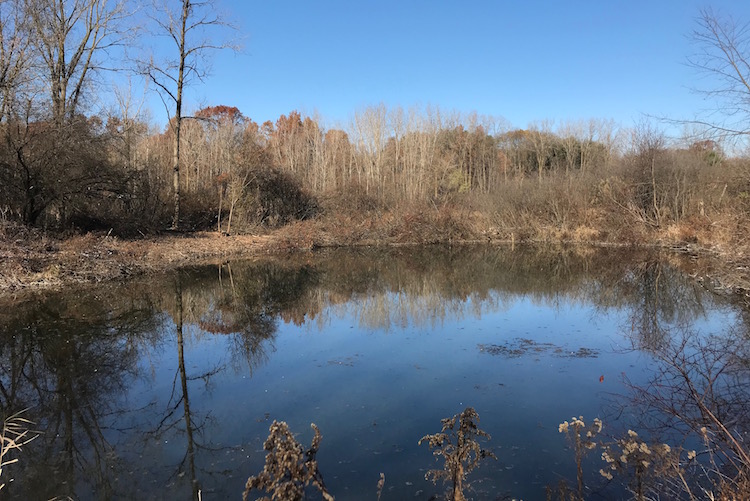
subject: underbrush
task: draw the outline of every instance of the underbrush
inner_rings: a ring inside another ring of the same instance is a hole
[[[288,247],[308,248],[329,245],[389,244],[421,244],[481,241],[609,243],[640,245],[656,242],[696,242],[699,234],[705,242],[713,242],[715,226],[703,219],[689,219],[658,229],[652,227],[625,214],[601,192],[608,187],[592,177],[575,180],[552,175],[541,182],[535,179],[524,179],[507,183],[492,193],[462,193],[435,199],[412,201],[379,201],[355,188],[340,194],[329,194],[322,204],[322,213],[317,220],[281,229],[280,234]]]
[[[680,170],[674,163],[657,177],[637,184],[644,171],[625,162],[601,171],[581,173],[549,172],[543,177],[513,177],[484,192],[447,192],[411,202],[389,194],[375,196],[356,183],[314,196],[289,175],[271,170],[249,181],[233,209],[230,230],[228,201],[224,200],[221,232],[217,231],[218,196],[208,192],[185,197],[183,215],[184,233],[164,235],[153,228],[154,220],[166,227],[162,210],[140,228],[131,224],[90,233],[68,229],[61,233],[23,226],[4,215],[0,221],[0,251],[4,260],[0,269],[0,287],[10,288],[52,280],[55,284],[69,274],[77,280],[98,279],[119,275],[106,263],[98,269],[91,264],[99,260],[110,261],[126,242],[142,242],[157,249],[159,241],[196,235],[195,231],[209,231],[215,234],[251,235],[272,241],[268,248],[281,251],[337,246],[428,244],[469,242],[568,243],[669,247],[692,252],[707,251],[720,256],[738,275],[746,268],[750,253],[750,185],[740,167],[713,166]],[[237,247],[230,240],[203,242],[208,248],[201,250],[199,245],[185,246],[184,256],[222,254],[221,247]],[[71,270],[93,268],[84,274],[60,272],[59,261],[69,260],[74,257]],[[135,254],[121,253],[114,259],[124,262],[125,269],[137,267]],[[145,252],[157,267],[163,260],[157,254]],[[123,238],[114,249],[104,236]],[[739,277],[732,282],[750,283],[750,277]]]
[[[304,221],[297,221],[279,229],[273,234],[281,250],[302,249],[335,246],[429,244],[475,241],[485,239],[486,217],[480,213],[457,206],[438,206],[428,203],[415,203],[360,211],[333,212],[328,210],[316,218]]]
[[[606,435],[602,421],[597,417],[587,425],[581,415],[560,423],[558,431],[565,436],[570,448],[577,478],[563,478],[554,485],[546,485],[546,498],[550,501],[583,501],[587,499],[613,496],[640,501],[655,499],[708,499],[725,501],[750,498],[750,468],[744,447],[731,456],[721,456],[723,440],[712,432],[715,422],[701,429],[703,448],[695,450],[643,438],[631,429],[618,435]],[[305,452],[285,422],[273,421],[264,448],[267,452],[263,471],[248,478],[242,500],[252,499],[253,491],[267,494],[259,500],[280,499],[303,499],[314,490],[326,500],[333,501],[334,495],[327,489],[316,459],[322,440],[320,430],[313,424],[314,435],[311,447]],[[418,444],[427,443],[440,467],[426,470],[425,479],[444,486],[443,492],[433,494],[430,498],[451,501],[465,501],[472,490],[471,472],[481,466],[485,469],[492,467],[487,460],[498,459],[488,447],[491,437],[479,427],[479,414],[471,407],[467,407],[462,413],[441,420],[441,432],[422,437]],[[380,472],[380,479],[373,489],[376,499],[380,500],[386,480],[385,475]]]

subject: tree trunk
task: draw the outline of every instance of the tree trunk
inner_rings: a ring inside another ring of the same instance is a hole
[[[221,233],[221,216],[222,210],[223,192],[223,188],[220,184],[219,189],[219,197],[218,218],[217,229],[218,233]]]
[[[182,107],[182,96],[184,80],[184,74],[187,56],[185,47],[186,29],[187,21],[190,11],[190,0],[183,0],[183,8],[181,22],[182,24],[180,32],[180,56],[175,103],[175,123],[174,127],[175,139],[173,157],[173,179],[174,201],[174,211],[172,225],[172,229],[177,229],[179,225],[180,209],[180,137],[182,117],[181,115]]]

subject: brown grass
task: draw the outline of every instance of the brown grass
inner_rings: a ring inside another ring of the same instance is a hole
[[[14,452],[21,451],[23,447],[38,437],[38,435],[29,430],[34,423],[22,417],[25,411],[21,411],[7,417],[3,420],[2,429],[0,432],[0,492],[5,486],[3,479],[3,468],[19,461],[17,457],[10,458]]]
[[[5,224],[4,238],[0,238],[0,292],[10,293],[25,289],[58,288],[66,284],[93,282],[123,278],[192,263],[220,259],[242,255],[264,254],[274,250],[273,240],[267,236],[240,236],[224,237],[216,233],[206,232],[183,234],[169,234],[134,240],[126,240],[102,234],[75,235],[67,238],[54,238],[35,232],[10,229]]]
[[[728,196],[705,193],[706,203],[699,210],[656,226],[627,211],[613,192],[618,190],[616,182],[582,178],[574,184],[551,178],[540,184],[533,180],[514,181],[493,195],[470,194],[440,203],[429,201],[381,204],[357,191],[322,198],[320,215],[313,219],[298,221],[260,235],[221,236],[214,232],[170,233],[128,240],[101,233],[56,237],[9,222],[0,222],[0,294],[27,289],[59,288],[66,284],[94,282],[122,278],[192,263],[236,257],[337,246],[390,245],[477,242],[520,242],[659,246],[714,255],[720,259],[713,274],[729,287],[750,290],[750,217],[742,204],[725,202]]]

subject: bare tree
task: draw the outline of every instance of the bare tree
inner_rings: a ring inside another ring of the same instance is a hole
[[[30,55],[29,46],[30,40],[26,29],[23,5],[23,0],[0,0],[0,122],[7,119],[16,100],[19,88],[28,78],[28,74]]]
[[[223,28],[231,28],[231,25],[218,14],[215,4],[212,0],[161,0],[160,4],[155,5],[155,13],[152,18],[156,26],[156,35],[164,37],[171,41],[173,45],[172,56],[158,62],[152,56],[147,63],[141,65],[141,69],[159,93],[170,119],[169,124],[174,135],[173,152],[173,184],[174,210],[172,224],[173,229],[178,228],[180,212],[180,136],[183,119],[190,118],[183,116],[183,93],[185,85],[195,80],[203,81],[207,74],[208,68],[204,59],[209,51],[234,47],[229,43],[212,40],[206,37],[213,30]]]
[[[353,134],[357,141],[356,146],[358,153],[357,158],[360,162],[359,174],[364,174],[365,180],[365,191],[369,194],[373,191],[377,194],[381,194],[382,190],[381,184],[384,165],[384,149],[389,136],[388,123],[388,108],[382,103],[376,106],[370,106],[355,113],[352,126]]]
[[[581,141],[579,141],[577,132],[582,128],[580,122],[567,121],[562,123],[558,128],[557,133],[564,153],[565,167],[565,171],[566,177],[577,168],[581,166],[581,152],[582,148]]]
[[[712,108],[705,117],[687,122],[704,127],[714,136],[740,138],[750,133],[750,23],[741,24],[729,16],[721,16],[709,9],[705,9],[700,12],[697,29],[692,33],[697,52],[689,59],[689,64],[708,77],[710,82],[716,87],[705,89],[695,89],[713,103]]]
[[[528,136],[533,146],[539,182],[541,182],[544,169],[545,169],[550,151],[549,152],[552,140],[551,129],[551,123],[545,119],[545,121],[532,123],[529,127],[529,132]]]
[[[120,160],[129,171],[133,171],[138,163],[138,150],[137,145],[143,140],[147,133],[147,110],[144,110],[144,95],[134,95],[130,78],[126,86],[117,86],[112,89],[116,100],[116,107],[109,112],[107,119],[109,129],[116,129],[118,139],[116,151],[120,155]]]
[[[105,57],[111,57],[111,51],[124,43],[130,32],[124,28],[123,20],[129,15],[125,0],[115,2],[107,0],[25,0],[26,14],[31,25],[33,43],[36,47],[49,87],[53,118],[58,127],[67,119],[75,115],[85,88],[95,72],[108,68],[102,64]]]

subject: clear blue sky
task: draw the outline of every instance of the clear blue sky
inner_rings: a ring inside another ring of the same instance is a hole
[[[221,6],[238,28],[244,51],[236,55],[227,51],[211,55],[212,71],[206,82],[187,89],[187,109],[199,105],[232,105],[257,122],[274,119],[295,109],[309,113],[317,111],[329,127],[345,123],[356,109],[382,102],[388,105],[438,105],[441,109],[501,116],[517,127],[526,127],[530,121],[547,119],[557,121],[584,118],[612,118],[628,127],[643,114],[687,118],[706,105],[690,88],[707,84],[685,61],[694,49],[689,40],[701,8],[705,7],[750,22],[750,1],[641,0],[455,1],[400,0],[224,1]],[[156,101],[152,105],[153,118],[158,124],[166,121],[164,109]]]

